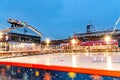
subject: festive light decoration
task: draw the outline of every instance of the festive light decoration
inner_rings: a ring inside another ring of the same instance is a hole
[[[69,72],[68,74],[70,78],[74,79],[76,77],[76,73],[72,72]]]
[[[17,72],[18,73],[22,72],[21,71],[18,67]]]
[[[91,78],[92,76],[92,80],[102,80],[101,77],[102,76],[96,75],[92,75]]]
[[[6,65],[6,69],[9,70],[10,70],[11,65],[10,67],[10,65]]]
[[[37,77],[40,75],[38,70],[37,72],[36,70],[35,75]]]
[[[5,74],[5,69],[3,67],[1,70],[1,74],[3,77],[6,73]]]
[[[50,73],[45,73],[44,76],[44,80],[51,80],[51,76]]]

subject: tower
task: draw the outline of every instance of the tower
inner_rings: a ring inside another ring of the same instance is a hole
[[[87,33],[91,33],[92,31],[92,24],[88,24],[87,27],[86,31]]]

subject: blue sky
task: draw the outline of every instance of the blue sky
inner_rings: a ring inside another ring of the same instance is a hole
[[[73,32],[79,33],[87,31],[86,30],[86,25],[91,21],[93,22],[91,23],[95,26],[96,30],[113,28],[114,25],[116,21],[120,16],[120,0],[0,0],[0,24],[10,27],[8,26],[11,26],[7,23],[7,19],[11,17],[12,18],[27,22],[29,24],[33,26],[41,32],[43,33],[43,38],[49,37],[52,39],[63,39],[73,35]]]

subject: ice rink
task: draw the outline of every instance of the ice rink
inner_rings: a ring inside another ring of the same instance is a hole
[[[44,54],[43,56],[43,54],[31,56],[14,57],[10,58],[1,58],[0,61],[7,62],[5,61],[10,62],[15,62],[35,64],[53,65],[58,66],[63,66],[72,67],[83,68],[98,69],[107,70],[111,70],[120,71],[120,53],[118,52],[107,52],[109,53],[105,52],[99,53],[100,52],[96,53],[98,52],[94,53],[60,53]]]

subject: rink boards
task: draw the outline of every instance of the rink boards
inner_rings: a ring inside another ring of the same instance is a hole
[[[108,70],[93,69],[85,68],[79,68],[71,67],[59,66],[55,65],[57,66],[48,65],[34,64],[28,63],[12,62],[0,62],[0,79],[3,80],[120,80],[120,71]]]

